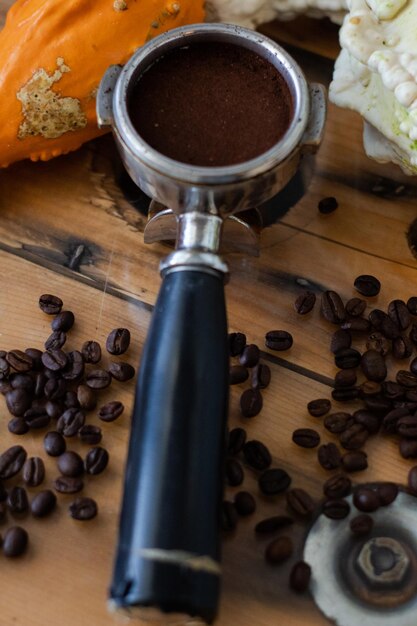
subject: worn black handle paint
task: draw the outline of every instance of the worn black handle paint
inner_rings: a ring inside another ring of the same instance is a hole
[[[117,555],[110,598],[117,607],[152,606],[167,612],[179,612],[200,617],[210,623],[216,616],[219,592],[219,514],[222,480],[222,461],[228,397],[228,367],[227,328],[222,274],[189,269],[168,273],[163,280],[142,358],[137,387],[126,470]]]

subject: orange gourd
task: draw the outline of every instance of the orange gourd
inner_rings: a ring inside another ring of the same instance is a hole
[[[46,160],[76,149],[83,143],[106,131],[98,130],[95,110],[97,89],[102,76],[110,64],[124,64],[137,48],[153,37],[169,29],[185,24],[204,21],[203,0],[18,0],[9,11],[4,28],[0,33],[0,91],[2,95],[0,139],[0,168],[25,158]]]

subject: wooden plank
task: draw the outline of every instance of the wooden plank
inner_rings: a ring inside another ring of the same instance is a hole
[[[335,59],[339,53],[340,49],[338,34],[339,30],[339,25],[331,22],[328,18],[316,19],[301,15],[293,20],[283,22],[278,20],[265,24],[259,25],[259,30],[266,35],[287,45],[300,48],[311,53],[317,54],[330,59]]]

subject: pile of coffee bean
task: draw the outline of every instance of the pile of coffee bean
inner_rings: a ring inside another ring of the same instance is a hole
[[[103,430],[98,426],[86,423],[87,414],[97,409],[98,418],[104,422],[113,422],[125,411],[122,402],[113,400],[99,406],[99,392],[111,385],[112,381],[127,382],[135,376],[135,368],[123,360],[112,360],[107,368],[100,367],[102,352],[100,344],[93,340],[85,341],[79,350],[64,351],[67,335],[74,325],[75,317],[72,311],[62,310],[63,302],[59,297],[44,293],[39,299],[39,307],[45,314],[53,316],[50,336],[45,340],[44,349],[31,348],[0,351],[0,391],[5,396],[6,406],[12,416],[8,423],[9,432],[19,437],[36,430],[47,430],[43,440],[44,451],[48,456],[57,457],[57,474],[52,483],[53,490],[45,489],[34,494],[30,502],[26,487],[37,488],[45,482],[45,466],[41,456],[29,457],[23,445],[13,445],[0,455],[0,521],[4,522],[8,513],[20,517],[30,511],[35,518],[42,518],[52,513],[57,503],[55,492],[62,494],[79,494],[84,488],[83,476],[94,476],[104,471],[109,463],[109,452],[100,445]],[[18,556],[24,553],[28,544],[28,532],[19,526],[13,526],[5,532],[2,544],[5,556]],[[97,503],[92,498],[79,496],[69,504],[68,513],[75,520],[84,521],[93,519],[98,513]],[[130,344],[130,331],[125,328],[116,328],[109,333],[106,342],[106,351],[113,356],[124,355]],[[75,437],[90,447],[84,457],[67,447]],[[24,484],[7,488],[7,480],[19,477]]]

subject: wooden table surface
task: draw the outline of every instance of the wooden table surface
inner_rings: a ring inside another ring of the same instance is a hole
[[[293,310],[294,299],[306,286],[318,293],[335,288],[346,300],[354,295],[353,280],[360,272],[378,275],[383,285],[380,296],[368,304],[383,308],[392,299],[417,295],[415,248],[417,244],[416,179],[403,176],[397,167],[378,165],[365,157],[361,141],[362,125],[358,115],[330,106],[325,139],[316,161],[316,170],[307,194],[275,224],[262,233],[260,258],[229,255],[231,278],[226,290],[230,331],[245,331],[249,341],[263,346],[267,329],[287,329],[294,337],[293,349],[281,354],[265,350],[264,358],[272,370],[272,383],[264,393],[264,411],[252,421],[239,416],[239,389],[231,390],[230,426],[245,426],[249,436],[269,443],[274,465],[286,468],[293,478],[293,486],[308,488],[318,500],[327,474],[318,464],[315,452],[297,448],[290,440],[294,427],[316,426],[325,442],[332,439],[319,420],[309,417],[305,406],[310,399],[330,396],[330,380],[336,372],[328,347],[332,326],[321,319],[318,310],[302,319]],[[111,138],[104,137],[85,146],[77,152],[46,163],[21,162],[0,173],[0,349],[42,347],[51,321],[38,310],[38,296],[46,292],[57,294],[76,315],[76,322],[67,347],[76,348],[86,339],[95,339],[103,344],[110,329],[120,326],[131,328],[133,340],[125,359],[137,365],[159,286],[158,265],[168,247],[143,244],[144,217],[134,206],[139,195],[123,177]],[[1,626],[72,626],[111,625],[115,620],[106,610],[106,592],[110,580],[134,383],[115,384],[101,395],[103,400],[119,398],[127,406],[124,415],[113,424],[103,424],[104,442],[112,458],[105,474],[86,480],[85,494],[96,497],[101,512],[92,523],[77,523],[67,515],[68,496],[59,496],[58,510],[43,522],[28,517],[20,522],[30,533],[30,549],[25,557],[10,561],[1,556],[0,585],[2,596],[0,619]],[[240,521],[237,531],[223,542],[224,583],[219,626],[284,624],[288,626],[323,626],[328,623],[308,596],[289,594],[287,580],[290,566],[301,553],[302,524],[290,532],[299,546],[293,560],[275,569],[263,561],[264,541],[256,540],[252,527],[263,517],[286,511],[284,496],[267,499],[258,494],[255,474],[246,468],[245,488],[259,496],[256,515]],[[328,83],[337,49],[337,28],[329,23],[301,19],[291,24],[264,26],[263,31],[286,43],[309,77]],[[395,441],[376,436],[367,446],[370,469],[356,480],[390,479],[404,482],[411,463],[399,458]],[[7,431],[8,414],[1,399],[0,441],[2,450],[18,442],[24,444],[30,455],[42,455],[43,433],[35,432],[19,439]],[[319,199],[336,195],[340,206],[332,215],[321,215],[317,209]],[[47,458],[46,487],[57,474],[55,460]],[[0,0],[3,17],[10,0]],[[226,492],[230,499],[236,489]],[[89,422],[98,423],[96,415]]]

